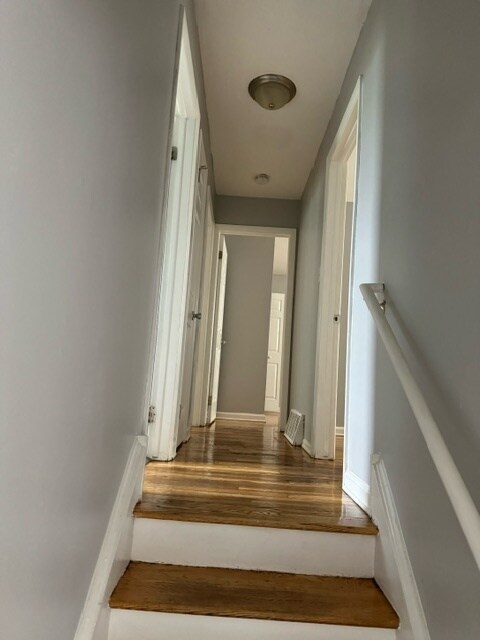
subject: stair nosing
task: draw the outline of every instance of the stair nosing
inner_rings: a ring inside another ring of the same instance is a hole
[[[285,530],[325,532],[352,534],[371,536],[378,536],[378,530],[376,526],[372,521],[368,526],[325,524],[315,524],[303,523],[295,525],[289,525],[279,526],[266,520],[252,520],[247,522],[243,519],[232,517],[227,518],[211,516],[199,515],[198,517],[193,514],[179,514],[143,509],[137,505],[133,511],[133,517],[141,519],[151,519],[171,521],[225,525],[244,526]]]

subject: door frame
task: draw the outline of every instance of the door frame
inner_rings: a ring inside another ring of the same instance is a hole
[[[153,352],[153,363],[148,395],[149,403],[147,413],[148,455],[152,459],[169,460],[175,456],[178,425],[184,346],[184,320],[187,301],[188,279],[191,245],[191,234],[200,128],[200,112],[186,14],[182,7],[180,11],[173,90],[173,105],[169,137],[168,156],[169,170],[168,179],[165,183],[164,214],[161,253],[154,324]],[[178,143],[178,157],[173,159],[172,150]],[[181,131],[178,142],[174,139],[175,131]]]
[[[207,381],[208,385],[208,394],[205,418],[205,425],[211,425],[217,418],[219,377],[221,362],[221,353],[223,341],[220,337],[220,355],[217,361],[218,352],[219,334],[219,326],[221,337],[223,333],[223,329],[225,302],[226,280],[228,269],[228,252],[225,239],[225,236],[221,235],[219,241],[219,251],[213,257],[216,263],[215,267],[216,277],[213,284],[214,289],[214,302],[213,313],[211,323],[212,337],[209,372]]]
[[[353,252],[353,233],[351,246],[345,247],[345,202],[347,169],[346,162],[356,145],[356,192],[358,188],[360,134],[361,76],[353,91],[326,160],[326,181],[324,205],[324,217],[319,284],[319,293],[314,391],[312,442],[308,444],[315,458],[335,459],[337,391],[338,381],[339,346],[342,292],[343,251]],[[345,398],[348,399],[348,377],[350,350],[351,297],[353,259],[350,262],[350,270],[348,303]],[[355,229],[357,197],[355,197],[352,224]],[[347,433],[347,415],[345,415],[345,433]]]
[[[214,257],[218,255],[222,236],[277,237],[284,237],[289,239],[288,270],[284,325],[281,382],[281,392],[279,429],[283,431],[288,417],[289,405],[289,393],[293,312],[294,289],[295,283],[296,248],[297,230],[293,228],[261,227],[257,226],[217,224],[215,228]],[[217,279],[219,261],[215,259],[215,283]]]
[[[192,314],[202,313],[202,278],[205,259],[205,241],[207,206],[208,184],[208,169],[202,131],[200,131],[199,136],[197,162],[195,170],[195,181],[194,198],[191,231],[191,249],[189,259],[189,266],[187,288],[187,301],[185,318],[184,341],[184,350],[180,394],[180,412],[176,448],[190,439],[191,420],[198,354],[198,338],[201,325],[201,318],[194,318]],[[191,293],[195,293],[193,285],[198,284],[198,298],[192,307]],[[196,222],[195,217],[198,213],[200,217],[200,228],[196,228]],[[198,269],[199,280],[195,282],[194,269]],[[190,338],[192,352],[188,353],[188,342]],[[188,322],[192,323],[190,337],[189,335]],[[195,265],[195,258],[199,259],[200,264]],[[196,254],[198,248],[200,253]]]
[[[215,229],[215,222],[213,210],[213,200],[210,186],[207,186],[207,193],[205,219],[204,259],[202,268],[201,291],[201,302],[200,311],[202,315],[199,327],[197,340],[198,348],[194,365],[191,419],[191,426],[205,426],[207,421],[209,382],[213,334],[213,317],[215,308],[214,271],[213,267],[214,257]],[[206,374],[201,375],[202,371]]]

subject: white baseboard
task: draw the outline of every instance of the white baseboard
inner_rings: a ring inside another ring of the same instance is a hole
[[[375,555],[375,578],[399,615],[401,621],[401,625],[397,632],[397,640],[431,640],[424,612],[408,553],[394,499],[384,463],[379,455],[374,455],[372,459],[372,508],[374,520],[379,528],[380,532]]]
[[[311,443],[306,439],[304,438],[302,442],[302,447],[310,457],[314,458],[314,455]]]
[[[370,486],[361,478],[350,470],[346,468],[343,475],[343,483],[342,487],[345,493],[351,497],[366,513],[371,514],[370,499]]]
[[[266,418],[265,414],[244,413],[226,412],[217,412],[216,419],[221,420],[244,421],[266,423]]]
[[[111,514],[90,585],[74,638],[74,640],[104,640],[104,631],[108,626],[108,599],[113,588],[125,570],[130,559],[133,528],[133,508],[141,495],[143,473],[145,462],[147,441],[145,436],[136,436],[132,445],[120,485]]]

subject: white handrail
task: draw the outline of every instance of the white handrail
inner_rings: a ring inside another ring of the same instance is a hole
[[[399,344],[385,316],[384,311],[376,296],[384,291],[384,285],[376,283],[359,285],[362,295],[372,315],[380,335],[388,353],[419,426],[433,460],[474,557],[480,570],[480,515],[472,498],[459,472],[428,406],[407,362]]]

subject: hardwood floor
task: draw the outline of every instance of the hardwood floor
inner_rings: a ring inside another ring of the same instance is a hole
[[[190,440],[182,446],[173,462],[151,462],[146,465],[143,497],[135,509],[135,517],[258,526],[278,528],[329,531],[375,535],[378,531],[367,515],[341,490],[342,474],[342,438],[338,438],[336,461],[313,460],[299,447],[292,447],[276,429],[271,417],[266,425],[242,422],[218,421],[210,427],[193,428]]]
[[[110,598],[110,607],[117,608],[162,612],[233,617],[369,627],[398,628],[398,617],[373,579],[326,577],[270,572],[198,567],[132,562]]]

